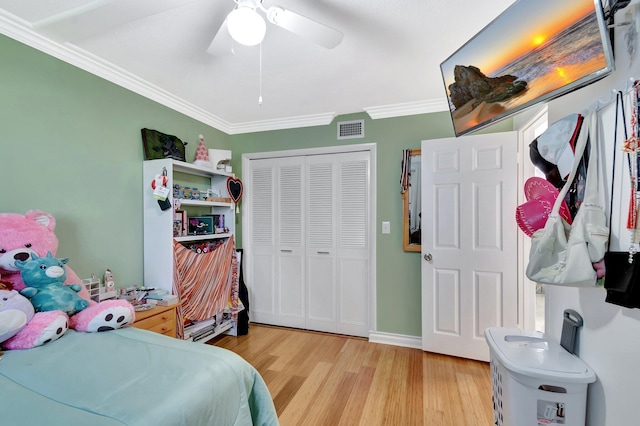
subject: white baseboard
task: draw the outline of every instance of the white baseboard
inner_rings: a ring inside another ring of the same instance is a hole
[[[381,332],[369,332],[369,341],[372,343],[378,343],[420,349],[422,349],[422,342],[421,337]]]

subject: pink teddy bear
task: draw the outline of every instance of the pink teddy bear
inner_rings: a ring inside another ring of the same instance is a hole
[[[5,349],[29,349],[57,339],[69,328],[84,332],[93,332],[117,329],[133,322],[135,317],[134,307],[128,302],[123,300],[110,300],[97,303],[91,300],[88,292],[83,285],[79,295],[90,302],[90,306],[69,318],[63,311],[37,312],[25,327],[3,344]],[[0,213],[0,274],[4,282],[9,284],[15,290],[19,291],[25,288],[19,270],[15,265],[15,260],[29,260],[32,252],[39,256],[46,256],[48,251],[55,255],[58,245],[58,240],[54,232],[56,222],[52,215],[39,211],[29,211],[25,215],[10,213]],[[64,284],[82,284],[81,280],[72,269],[67,266],[67,278]]]

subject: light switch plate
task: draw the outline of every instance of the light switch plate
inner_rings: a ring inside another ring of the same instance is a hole
[[[390,222],[382,222],[382,233],[385,234],[390,234]]]

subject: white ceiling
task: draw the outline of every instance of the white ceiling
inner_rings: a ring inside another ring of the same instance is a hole
[[[509,6],[512,0],[264,0],[264,7],[278,5],[344,32],[343,42],[334,49],[326,49],[269,23],[262,47],[262,79],[260,79],[259,48],[236,45],[234,55],[212,56],[206,50],[231,7],[234,0],[197,0],[167,1],[174,8],[151,15],[145,15],[152,7],[147,0],[0,0],[0,32],[165,104],[230,134],[243,132],[329,123],[337,115],[367,111],[373,118],[445,110],[447,103],[438,65]],[[96,34],[71,41],[46,37],[33,25],[40,20],[92,4],[119,4],[113,8],[125,22],[110,28],[101,28],[99,19],[94,18]],[[263,104],[258,105],[261,80]],[[137,12],[144,17],[129,21]]]

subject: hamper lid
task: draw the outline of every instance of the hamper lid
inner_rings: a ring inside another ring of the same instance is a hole
[[[563,348],[559,343],[540,332],[530,331],[524,331],[517,328],[504,328],[494,327],[485,329],[485,338],[490,347],[492,356],[496,356],[506,369],[522,375],[571,383],[590,383],[596,381],[594,371],[580,359]]]

